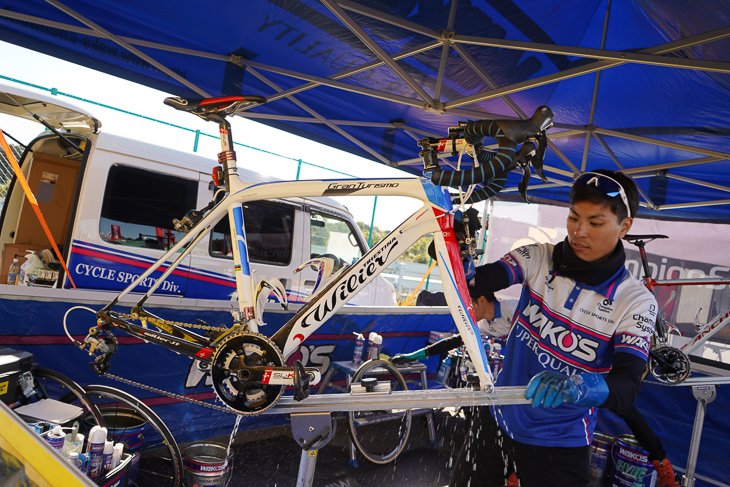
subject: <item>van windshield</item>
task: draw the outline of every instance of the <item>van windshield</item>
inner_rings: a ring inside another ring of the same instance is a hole
[[[324,256],[329,257],[336,256],[335,271],[343,265],[350,265],[354,263],[363,255],[363,251],[353,230],[346,220],[327,214],[313,211],[310,216],[311,238],[311,258]]]

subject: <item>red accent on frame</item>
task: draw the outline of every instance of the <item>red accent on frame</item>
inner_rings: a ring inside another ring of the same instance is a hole
[[[215,350],[207,347],[202,349],[197,353],[195,355],[205,360],[210,360],[214,354]]]
[[[456,285],[460,296],[465,306],[473,321],[476,323],[476,319],[468,290],[459,248],[453,228],[454,222],[454,214],[449,214],[437,219],[445,242],[449,260],[453,269]],[[434,213],[437,217],[445,213],[439,210],[434,209]]]

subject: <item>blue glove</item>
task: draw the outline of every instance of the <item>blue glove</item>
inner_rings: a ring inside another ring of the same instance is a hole
[[[525,399],[532,399],[532,406],[537,407],[541,405],[554,408],[564,402],[587,407],[595,407],[603,403],[609,395],[609,389],[603,377],[596,373],[578,374],[570,377],[554,371],[545,370],[535,375],[528,383],[525,394]]]
[[[464,271],[466,279],[469,280],[475,275],[475,265],[473,259],[469,257],[464,263]]]

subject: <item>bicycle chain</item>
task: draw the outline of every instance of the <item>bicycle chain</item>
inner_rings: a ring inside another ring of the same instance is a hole
[[[182,401],[208,408],[234,414],[241,414],[237,411],[229,407],[221,406],[190,398],[186,396],[167,391],[151,386],[120,377],[112,374],[106,373],[104,376],[123,383]],[[225,331],[229,328],[223,327],[215,327],[207,325],[177,322],[149,317],[142,319],[138,316],[132,314],[118,313],[118,316],[125,319],[148,321],[158,327],[160,323],[170,325],[215,331]],[[256,413],[249,413],[246,415],[256,415]]]
[[[147,321],[158,327],[160,324],[199,329],[214,331],[225,331],[229,329],[225,326],[215,327],[208,325],[196,324],[166,320],[150,317],[146,317],[142,318],[135,314],[116,313],[119,317],[132,320]]]
[[[234,414],[240,414],[239,412],[231,408],[208,403],[206,402],[190,398],[186,396],[177,394],[154,387],[150,386],[127,379],[107,373],[103,376],[111,379],[133,386],[182,401],[208,408]],[[247,416],[255,415],[258,413],[248,413]]]

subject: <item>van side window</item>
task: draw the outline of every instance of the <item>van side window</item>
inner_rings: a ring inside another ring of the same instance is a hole
[[[345,265],[350,265],[357,261],[363,254],[355,233],[346,220],[328,214],[312,211],[310,215],[311,239],[311,258],[323,256],[330,257],[335,257],[335,271]]]
[[[103,198],[99,230],[102,240],[113,244],[167,250],[185,235],[174,230],[172,220],[181,218],[196,206],[198,182],[141,169],[114,164],[110,169]]]
[[[249,258],[253,262],[280,265],[288,265],[292,260],[294,208],[259,201],[245,203],[243,207],[245,227]],[[210,252],[212,256],[233,258],[229,222],[226,215],[213,229],[211,239]]]

